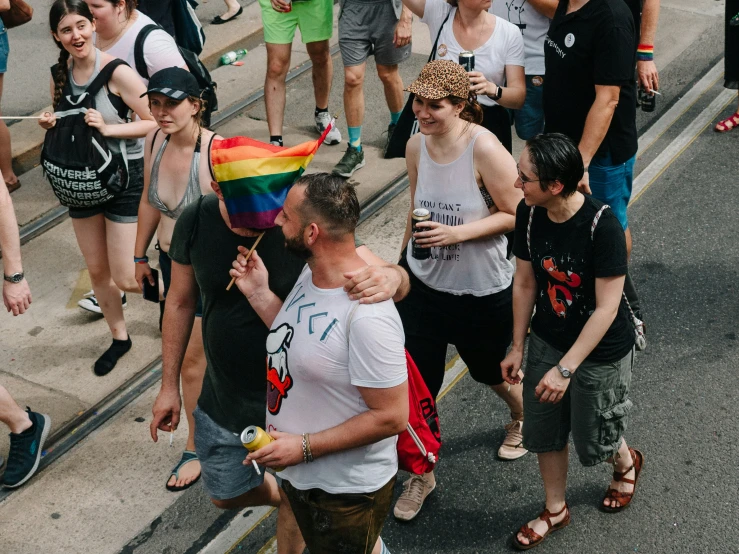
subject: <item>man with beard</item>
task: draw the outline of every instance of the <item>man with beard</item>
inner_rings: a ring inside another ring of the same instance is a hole
[[[354,232],[361,212],[353,186],[337,175],[320,173],[301,177],[290,191],[275,222],[282,227],[287,249],[308,262],[286,300],[276,290],[262,255],[254,253],[247,263],[243,246],[231,273],[244,296],[271,331],[267,339],[269,390],[277,389],[277,394],[268,393],[267,428],[274,441],[247,456],[246,461],[281,469],[283,505],[287,499],[310,552],[380,553],[387,550],[378,537],[390,508],[398,465],[395,435],[404,430],[408,421],[408,389],[403,327],[394,303],[388,301],[367,305],[353,300],[344,292],[345,275],[364,269],[367,264],[355,251]]]
[[[220,188],[215,181],[212,185],[215,192],[188,206],[177,221],[169,253],[173,262],[171,282],[163,323],[162,386],[153,408],[152,437],[156,442],[157,429],[168,432],[177,428],[180,418],[181,400],[179,390],[180,369],[190,334],[197,302],[197,286],[201,290],[203,308],[202,329],[207,366],[197,407],[194,411],[196,452],[200,460],[205,487],[214,504],[223,509],[238,509],[249,506],[265,505],[280,506],[280,497],[276,481],[272,475],[257,474],[252,467],[243,465],[245,452],[238,435],[248,425],[265,426],[266,355],[265,344],[269,331],[242,293],[236,288],[225,290],[230,278],[229,272],[240,249],[252,248],[260,232],[245,228],[232,228]],[[352,297],[363,298],[363,302],[375,302],[407,294],[409,278],[401,268],[386,264],[363,246],[357,250],[373,266],[345,273],[345,289]],[[302,270],[304,261],[286,251],[284,237],[279,226],[266,230],[256,250],[270,274],[269,286],[283,300],[291,290]],[[288,508],[279,512],[280,528],[278,539],[280,553],[303,553],[303,542]]]

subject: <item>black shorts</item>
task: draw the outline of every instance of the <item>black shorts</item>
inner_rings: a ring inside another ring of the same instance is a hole
[[[473,379],[487,385],[498,385],[503,382],[500,363],[505,357],[512,338],[513,319],[512,308],[512,285],[500,292],[486,296],[458,295],[437,291],[425,285],[409,271],[411,286],[409,295],[396,305],[404,326],[407,349],[415,361],[434,399],[439,393],[444,379],[447,344],[455,345],[460,356],[467,366]]]
[[[129,183],[127,188],[113,199],[103,204],[89,208],[69,208],[69,217],[76,219],[88,218],[100,214],[104,214],[105,218],[111,221],[119,223],[136,223],[138,218],[138,210],[144,184],[143,180],[144,158],[128,161]]]

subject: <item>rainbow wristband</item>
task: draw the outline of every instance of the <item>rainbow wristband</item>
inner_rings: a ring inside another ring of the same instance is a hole
[[[653,61],[654,49],[653,45],[639,44],[637,50],[637,61]]]

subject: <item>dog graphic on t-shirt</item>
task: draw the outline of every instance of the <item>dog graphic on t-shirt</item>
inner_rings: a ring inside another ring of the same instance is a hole
[[[270,332],[266,340],[267,352],[267,408],[273,416],[279,413],[283,399],[288,397],[288,391],[294,384],[289,370],[288,355],[288,349],[294,333],[294,329],[286,323],[284,323]]]

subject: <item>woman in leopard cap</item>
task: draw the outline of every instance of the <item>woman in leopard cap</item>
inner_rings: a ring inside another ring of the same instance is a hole
[[[444,376],[447,345],[454,344],[475,380],[491,387],[508,405],[512,418],[499,453],[500,458],[513,460],[526,453],[521,444],[521,428],[523,417],[521,385],[509,386],[502,381],[500,363],[504,358],[512,335],[512,265],[506,257],[506,233],[514,229],[516,208],[523,195],[514,186],[517,176],[516,162],[491,132],[480,126],[483,112],[471,92],[468,74],[459,64],[445,59],[429,62],[407,90],[415,94],[413,109],[421,130],[407,142],[406,158],[411,194],[410,211],[421,208],[430,211],[430,220],[417,224],[420,231],[412,233],[410,212],[403,243],[405,249],[400,263],[408,269],[412,285],[410,294],[397,305],[406,333],[406,347],[415,361],[432,395],[437,398]],[[425,498],[435,487],[434,473],[410,476],[394,509],[395,518],[411,520],[419,511]],[[431,250],[428,256],[413,257],[414,250]]]

